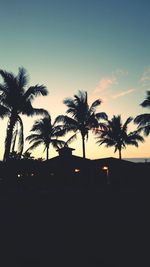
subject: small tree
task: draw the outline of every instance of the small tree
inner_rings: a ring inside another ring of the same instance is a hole
[[[138,147],[138,142],[144,142],[144,139],[137,131],[131,132],[128,133],[128,125],[133,119],[130,117],[128,118],[124,124],[123,124],[121,120],[121,116],[112,116],[114,117],[110,120],[107,120],[106,127],[98,132],[97,133],[97,137],[98,141],[96,142],[100,145],[104,145],[103,144],[107,147],[115,147],[115,151],[114,152],[118,151],[119,153],[119,159],[123,158],[122,157],[121,151],[126,148],[127,145],[133,145],[137,147]]]
[[[64,141],[56,139],[59,137],[63,135],[64,133],[64,132],[60,126],[56,126],[54,121],[53,125],[51,122],[51,117],[48,113],[46,116],[38,120],[36,120],[31,130],[31,134],[25,139],[28,140],[31,145],[28,149],[27,151],[32,150],[36,148],[40,145],[44,145],[44,152],[46,149],[46,158],[48,161],[49,157],[49,150],[51,144],[54,148],[58,148],[58,147],[63,145],[64,143]]]
[[[11,152],[11,148],[14,129],[17,122],[21,123],[22,131],[22,138],[23,136],[23,126],[22,121],[19,115],[22,114],[29,116],[32,116],[36,114],[42,114],[46,112],[46,110],[33,108],[32,103],[35,97],[39,96],[40,95],[45,96],[49,93],[44,85],[37,85],[27,88],[28,82],[28,77],[25,69],[23,68],[19,68],[19,71],[17,76],[10,72],[0,70],[0,74],[3,79],[3,84],[0,84],[0,102],[1,110],[3,109],[7,110],[7,114],[9,118],[6,137],[5,141],[5,145],[4,160],[7,160],[9,157],[9,153]],[[22,139],[22,149],[23,147],[23,137]]]
[[[74,134],[71,138],[70,140],[72,140],[76,138],[76,133],[80,133],[82,140],[83,159],[84,157],[85,159],[85,138],[88,138],[88,134],[90,130],[96,127],[98,127],[100,118],[101,119],[106,119],[107,117],[106,113],[102,112],[96,113],[96,111],[97,107],[101,104],[101,100],[98,99],[93,102],[91,106],[89,106],[88,101],[88,97],[87,92],[83,91],[79,91],[77,95],[74,95],[74,98],[68,98],[64,100],[64,104],[66,105],[68,109],[67,109],[66,113],[70,115],[70,116],[66,115],[62,115],[57,117],[57,122],[58,122],[62,121],[64,125],[64,128],[66,132],[74,132]]]

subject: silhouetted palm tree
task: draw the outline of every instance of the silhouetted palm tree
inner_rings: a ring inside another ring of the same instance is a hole
[[[3,108],[7,109],[7,113],[9,117],[9,121],[7,129],[7,133],[5,143],[4,161],[5,160],[9,159],[9,155],[11,148],[12,138],[14,129],[17,122],[19,122],[21,127],[22,127],[22,136],[23,134],[23,126],[22,121],[19,115],[20,114],[24,114],[28,116],[32,116],[32,115],[45,113],[47,112],[43,109],[39,109],[33,108],[32,103],[32,102],[36,96],[41,95],[45,96],[49,93],[44,85],[38,85],[32,86],[27,89],[28,81],[28,77],[25,69],[23,68],[19,68],[19,71],[17,76],[10,72],[0,70],[0,75],[2,76],[3,80],[3,84],[0,84],[0,101],[1,109]],[[23,142],[23,137],[22,140]],[[22,146],[23,148],[23,143]]]
[[[8,109],[2,106],[0,106],[0,118],[2,119],[7,116],[9,115]]]
[[[147,136],[150,134],[150,113],[146,113],[144,114],[138,115],[134,120],[135,123],[138,124],[138,129],[139,131],[143,131],[146,137]],[[145,108],[145,107],[150,108],[150,91],[147,91],[147,96],[145,100],[141,103],[141,106]]]
[[[71,131],[75,133],[71,138],[70,141],[77,137],[76,136],[78,132],[81,134],[82,140],[83,158],[85,158],[85,137],[89,138],[88,137],[88,131],[92,129],[99,126],[99,120],[102,119],[106,119],[107,117],[106,113],[102,112],[96,113],[96,108],[101,104],[101,100],[98,99],[93,102],[91,106],[89,106],[87,92],[83,91],[79,91],[77,95],[74,95],[74,98],[68,98],[63,101],[64,103],[68,108],[66,113],[70,115],[71,116],[64,115],[58,116],[57,119],[58,122],[62,121],[64,125],[66,132],[70,132]]]
[[[56,126],[54,121],[53,125],[51,122],[51,116],[47,114],[44,118],[42,118],[39,120],[35,121],[35,122],[31,130],[32,133],[25,139],[28,140],[30,144],[32,144],[27,150],[27,151],[35,149],[37,147],[42,144],[45,147],[44,152],[46,149],[46,158],[48,161],[49,155],[49,148],[51,144],[54,148],[56,148],[61,147],[65,142],[61,140],[56,139],[64,134],[64,132],[59,125]]]
[[[113,116],[113,118],[112,119],[107,121],[106,126],[104,129],[100,130],[97,134],[98,135],[97,139],[98,139],[97,143],[100,145],[106,144],[104,145],[107,147],[115,147],[115,151],[113,152],[119,151],[119,157],[121,160],[121,153],[122,149],[126,148],[126,145],[133,145],[137,147],[138,147],[138,142],[144,142],[144,139],[137,131],[131,132],[128,133],[128,125],[133,119],[130,117],[128,118],[124,124],[122,124],[121,117],[122,116]]]

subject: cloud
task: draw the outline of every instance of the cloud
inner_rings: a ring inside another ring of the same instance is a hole
[[[95,90],[94,89],[94,93],[101,93],[101,92],[106,90],[108,89],[113,85],[118,83],[116,77],[114,76],[110,78],[104,78],[100,80]]]
[[[126,76],[128,75],[128,71],[126,70],[121,69],[117,69],[113,72],[112,73],[110,77],[109,76],[101,79],[95,89],[93,93],[95,94],[100,93],[104,91],[108,91],[106,90],[109,89],[114,85],[118,84],[118,80],[120,77],[121,76]]]
[[[141,77],[140,82],[142,85],[143,86],[150,86],[150,67],[146,68]]]
[[[96,99],[100,98],[103,102],[105,102],[110,98],[114,98],[114,99],[125,95],[130,93],[134,91],[136,89],[129,89],[131,90],[121,92],[115,95],[111,96],[111,92],[112,94],[113,90],[117,90],[118,86],[118,85],[120,81],[121,76],[125,76],[124,77],[128,75],[128,71],[126,70],[121,69],[117,69],[111,73],[111,75],[103,77],[98,83],[96,87],[93,91],[91,97],[92,101],[94,98]]]
[[[116,94],[112,96],[113,99],[117,99],[117,98],[125,96],[137,90],[133,89],[128,89],[130,90],[119,92],[121,93]]]

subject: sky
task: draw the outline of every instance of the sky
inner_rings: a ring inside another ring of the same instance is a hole
[[[149,111],[143,108],[139,105],[146,98],[146,92],[150,87],[150,17],[149,13],[150,7],[150,0],[75,0],[28,0],[24,1],[16,0],[0,0],[0,68],[17,74],[19,66],[23,66],[28,72],[30,79],[30,85],[43,84],[48,87],[49,95],[46,97],[40,97],[32,103],[36,107],[44,107],[49,111],[53,119],[60,114],[64,114],[66,110],[63,100],[67,97],[71,97],[80,90],[88,91],[89,103],[99,98],[103,101],[98,111],[103,111],[107,113],[110,119],[113,115],[121,115],[123,122],[130,116],[134,117],[139,114]],[[89,139],[86,145],[86,154],[88,158],[98,158],[116,156],[113,148],[109,149],[97,145],[94,135],[90,134]],[[139,149],[129,146],[123,152],[123,157],[131,158],[140,157],[149,158],[150,137],[147,137],[144,144],[139,144]],[[8,119],[0,120],[0,160],[3,156],[5,138]],[[29,132],[36,117],[32,118],[23,117],[25,132],[25,137],[29,135]],[[74,154],[82,156],[81,141],[80,137],[70,145],[75,149]],[[41,147],[32,153],[34,157],[44,157],[43,147]],[[55,156],[56,152],[51,148],[50,153],[51,157]],[[131,125],[131,130],[135,129],[136,125]],[[28,147],[28,143],[25,143],[25,151]]]

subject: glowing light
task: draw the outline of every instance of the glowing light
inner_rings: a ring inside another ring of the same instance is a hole
[[[103,166],[102,169],[102,170],[106,170],[106,172],[109,168],[107,166]]]
[[[80,171],[81,170],[77,168],[74,170],[75,173],[79,173]]]
[[[102,169],[105,173],[106,174],[107,182],[105,183],[110,184],[109,174],[109,170],[108,166],[103,166]]]

